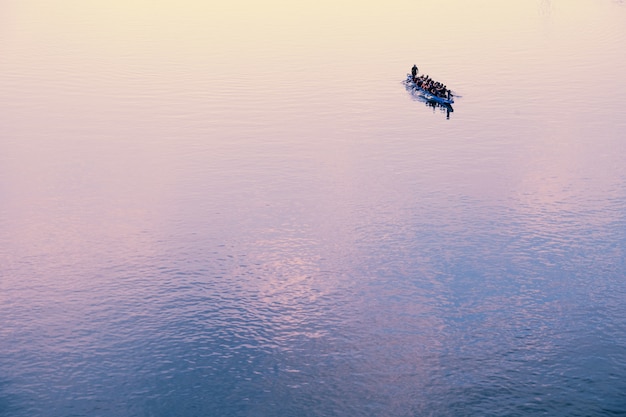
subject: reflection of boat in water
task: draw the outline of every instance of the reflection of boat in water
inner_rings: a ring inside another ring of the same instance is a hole
[[[432,108],[434,112],[437,109],[441,111],[446,113],[448,118],[449,118],[450,113],[454,112],[454,111],[453,107],[449,104],[443,104],[432,101],[426,101],[425,104],[426,106]]]
[[[428,101],[434,102],[445,105],[449,105],[455,102],[452,97],[448,98],[440,97],[418,86],[413,80],[411,74],[407,74],[407,78],[404,82],[408,90],[415,94],[416,93],[418,94]]]

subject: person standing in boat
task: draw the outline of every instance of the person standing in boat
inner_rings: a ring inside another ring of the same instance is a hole
[[[414,82],[415,82],[418,71],[418,67],[414,64],[411,71],[412,71],[412,78]]]

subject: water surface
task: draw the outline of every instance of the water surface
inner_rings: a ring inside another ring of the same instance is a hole
[[[128,1],[7,1],[0,6],[0,416],[25,416],[604,416],[626,414],[626,167],[626,119],[621,105],[626,101],[626,6],[610,0],[475,2],[295,3]],[[408,93],[401,82],[413,64],[459,94],[451,112],[431,106]]]

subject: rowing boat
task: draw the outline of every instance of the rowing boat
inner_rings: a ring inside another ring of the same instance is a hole
[[[419,93],[424,99],[442,104],[450,105],[455,102],[452,97],[448,98],[440,97],[422,88],[417,86],[417,85],[413,80],[411,74],[407,74],[407,78],[405,82],[408,88],[415,92]]]

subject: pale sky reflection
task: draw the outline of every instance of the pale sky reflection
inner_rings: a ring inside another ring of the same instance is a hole
[[[163,381],[188,389],[190,407],[212,406],[196,387],[225,391],[222,406],[286,385],[284,396],[264,396],[267,407],[301,398],[329,405],[329,415],[362,405],[362,398],[375,398],[388,415],[403,415],[431,401],[464,400],[473,405],[472,377],[494,388],[490,365],[504,376],[522,360],[541,360],[544,352],[569,355],[577,339],[563,330],[574,313],[584,316],[587,307],[606,310],[608,326],[621,326],[626,188],[623,104],[626,100],[626,9],[611,0],[342,1],[58,0],[0,0],[0,307],[9,360],[1,365],[17,377],[6,386],[36,403],[71,412],[74,398],[122,398],[121,408],[142,404],[147,395],[178,401]],[[401,82],[412,64],[460,92],[450,120],[410,99]],[[603,331],[591,321],[575,329],[588,337]],[[616,333],[605,333],[602,343],[615,348]],[[539,363],[524,374],[531,380],[542,370]],[[108,386],[99,397],[90,389]],[[549,380],[560,387],[562,373]],[[573,382],[565,397],[581,387]]]

